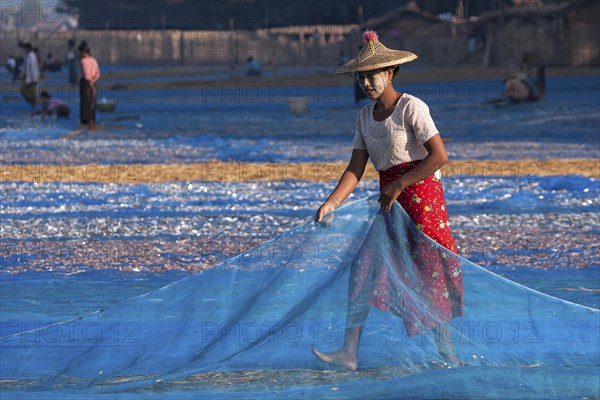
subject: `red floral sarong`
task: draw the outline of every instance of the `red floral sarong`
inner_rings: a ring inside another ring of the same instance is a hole
[[[435,327],[457,316],[463,316],[463,287],[460,261],[456,256],[457,250],[450,231],[442,185],[439,179],[432,175],[424,180],[404,189],[397,200],[410,217],[418,229],[446,249],[440,249],[428,240],[415,232],[406,238],[392,238],[390,244],[377,250],[367,250],[352,267],[350,287],[350,300],[357,307],[367,304],[398,315],[403,318],[409,335],[414,335]],[[416,161],[399,165],[380,173],[380,189],[393,181],[400,175],[407,172],[420,162]],[[374,254],[378,251],[386,254]]]

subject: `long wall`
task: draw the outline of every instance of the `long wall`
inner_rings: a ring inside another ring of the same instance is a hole
[[[356,26],[335,26],[328,28],[322,28],[315,33],[314,28],[276,31],[179,31],[175,30],[125,31],[108,30],[88,31],[62,31],[51,34],[43,33],[33,35],[29,32],[14,32],[0,34],[0,56],[3,61],[11,54],[16,55],[23,52],[16,47],[19,40],[31,43],[39,48],[42,56],[52,51],[55,59],[61,60],[66,58],[68,39],[75,39],[76,43],[86,40],[96,58],[104,64],[141,64],[210,65],[229,66],[244,65],[248,56],[254,56],[265,65],[294,66],[332,66],[338,63],[340,50],[344,47],[345,38]]]
[[[51,51],[57,60],[66,59],[67,39],[86,40],[101,64],[156,64],[216,66],[234,67],[244,65],[247,56],[254,56],[265,66],[304,66],[331,67],[340,64],[340,50],[350,57],[354,55],[360,42],[360,28],[356,25],[313,26],[251,31],[192,31],[162,30],[138,31],[132,30],[60,31],[49,34],[18,31],[0,33],[0,60],[6,60],[9,54],[23,54],[16,45],[21,40],[39,47],[42,57]],[[380,33],[390,47],[404,47],[419,54],[419,64],[423,66],[454,66],[467,63],[491,66],[507,66],[518,62],[524,52],[535,54],[541,63],[550,66],[600,66],[600,52],[599,48],[600,26],[598,21],[585,19],[587,14],[597,15],[600,7],[596,2],[587,7],[559,18],[549,18],[526,24],[517,19],[496,21],[484,26],[490,47],[484,60],[480,57],[470,58],[467,52],[468,30],[450,28],[440,24],[421,24],[420,29],[412,26],[413,22],[401,19],[388,25],[390,34],[386,36],[383,25]],[[413,32],[395,38],[391,32]]]

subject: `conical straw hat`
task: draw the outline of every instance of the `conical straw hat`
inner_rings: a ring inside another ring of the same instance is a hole
[[[343,74],[366,71],[392,66],[409,62],[414,60],[418,57],[413,53],[401,50],[392,50],[387,48],[379,41],[377,33],[371,30],[366,30],[363,34],[364,44],[356,58],[349,61],[336,70],[334,74]]]

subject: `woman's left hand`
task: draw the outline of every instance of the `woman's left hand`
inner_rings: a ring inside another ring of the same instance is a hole
[[[380,207],[381,211],[386,212],[390,211],[393,204],[400,195],[402,191],[402,187],[400,177],[397,180],[390,183],[383,188],[379,197],[378,202],[380,203]]]

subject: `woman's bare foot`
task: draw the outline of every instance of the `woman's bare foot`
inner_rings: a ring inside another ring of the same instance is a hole
[[[357,356],[349,354],[345,351],[341,350],[334,352],[320,352],[316,349],[312,349],[312,353],[321,361],[327,363],[341,366],[349,370],[353,371],[357,369]]]

